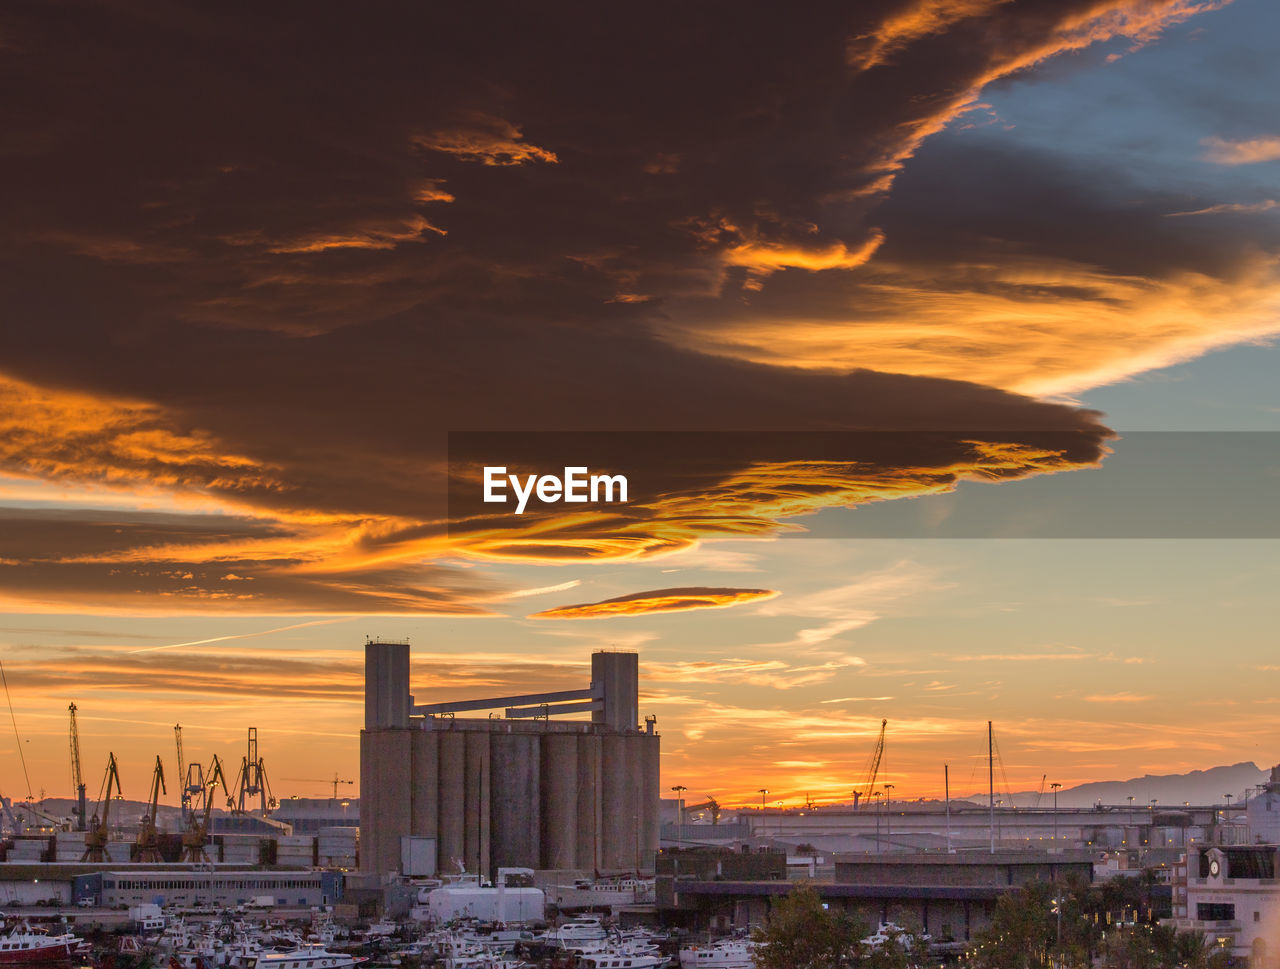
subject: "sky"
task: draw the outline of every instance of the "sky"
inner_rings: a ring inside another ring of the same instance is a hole
[[[276,794],[323,795],[332,776],[357,779],[365,637],[409,638],[418,702],[585,686],[593,648],[636,649],[642,670],[641,714],[658,717],[664,783],[734,802],[844,800],[862,783],[881,722],[888,719],[882,777],[900,798],[938,796],[948,763],[954,788],[980,790],[987,720],[993,720],[1008,790],[1277,760],[1273,654],[1280,307],[1280,133],[1272,107],[1280,10],[1262,0],[887,0],[749,15],[729,4],[487,9],[325,4],[220,6],[105,0],[9,5],[0,16],[2,223],[0,227],[0,640],[13,736],[0,746],[0,792],[13,798],[70,792],[66,705],[76,702],[90,796],[113,750],[129,797],[144,795],[156,753],[171,763],[176,722],[189,759],[238,761],[253,725]],[[476,461],[553,466],[594,456],[636,483],[629,504],[572,512],[550,504],[519,517],[475,504]]]

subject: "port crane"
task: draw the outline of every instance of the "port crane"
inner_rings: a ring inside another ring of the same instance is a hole
[[[338,772],[335,773],[332,779],[311,779],[289,778],[282,778],[282,780],[300,783],[315,783],[332,784],[333,788],[331,799],[336,800],[338,795],[338,784],[353,785],[355,781],[347,779],[341,779]]]
[[[98,809],[88,823],[85,838],[86,847],[81,862],[108,862],[106,850],[109,834],[109,817],[113,786],[117,797],[123,797],[114,753],[110,752],[103,786],[100,796]]]
[[[152,780],[148,811],[141,820],[139,831],[133,854],[133,860],[142,863],[158,863],[163,860],[159,852],[157,823],[158,805],[160,795],[166,793],[162,758],[157,754]]]
[[[854,806],[856,811],[861,801],[871,797],[877,780],[884,751],[887,719],[882,719],[879,733],[866,774],[866,779],[861,787],[853,790]]]
[[[181,728],[180,724],[174,724],[174,729],[177,763],[177,777],[180,783],[184,782],[187,774],[184,757]],[[184,786],[180,793],[180,804],[183,820],[185,821],[190,804],[189,794]]]
[[[714,826],[719,823],[721,812],[721,806],[714,796],[707,794],[707,800],[702,803],[684,807],[684,815],[687,819],[690,813],[702,810],[707,810],[710,814],[711,818],[711,822]]]
[[[1038,808],[1043,797],[1047,780],[1047,774],[1042,775],[1042,780],[1034,801],[1033,808]]]
[[[70,755],[74,795],[76,799],[76,805],[73,811],[76,816],[76,830],[85,832],[87,823],[86,785],[83,781],[81,765],[80,749],[76,714],[78,706],[72,701],[69,705],[70,722],[69,733]]]
[[[13,811],[10,799],[0,794],[0,809],[7,820],[12,834],[21,834],[25,828],[24,824]]]
[[[193,809],[187,821],[183,836],[183,861],[190,863],[202,863],[210,860],[205,850],[205,846],[207,842],[216,787],[220,782],[229,806],[233,803],[220,760],[215,753],[208,775],[210,780],[201,789],[201,809],[200,813]],[[196,768],[200,765],[189,765]]]
[[[234,814],[246,814],[246,804],[249,799],[255,797],[259,798],[261,814],[265,817],[273,809],[278,806],[277,800],[271,793],[264,762],[258,751],[256,727],[248,727],[247,750],[238,774],[235,786],[237,790],[237,804],[231,809]]]
[[[202,766],[197,760],[186,764],[184,755],[181,724],[175,724],[174,729],[178,768],[178,779],[182,786],[180,793],[180,802],[182,823],[185,829],[194,814],[202,809],[204,805],[203,795],[205,790],[204,774]]]

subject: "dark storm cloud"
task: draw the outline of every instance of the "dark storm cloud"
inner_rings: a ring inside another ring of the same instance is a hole
[[[722,296],[745,308],[777,287],[801,293],[800,303],[767,320],[785,350],[795,314],[822,299],[796,285],[840,279],[900,248],[876,207],[924,139],[971,103],[982,83],[1116,35],[1140,44],[1203,6],[1174,0],[821,4],[794,15],[715,4],[636,8],[514,5],[481,10],[396,4],[177,5],[139,2],[19,4],[0,14],[0,70],[8,93],[0,152],[7,218],[0,232],[0,287],[9,321],[1,381],[0,464],[23,479],[199,493],[223,509],[278,517],[283,535],[229,537],[218,562],[253,575],[263,607],[380,609],[469,608],[470,591],[422,569],[422,560],[440,554],[445,429],[983,428],[1080,431],[1087,440],[1071,460],[1091,463],[1105,434],[1094,415],[971,384],[855,370],[895,369],[893,358],[831,356],[833,375],[720,359],[689,347],[750,357],[749,341],[698,328],[682,301]],[[148,568],[192,575],[192,598],[221,595],[209,552],[181,524],[168,539],[187,553],[145,552],[157,536],[144,535],[114,563],[83,560],[102,546],[107,516],[72,559],[13,574],[27,596],[48,596],[59,583],[130,600],[166,587]],[[19,564],[43,557],[38,536],[9,556]],[[964,364],[930,375],[986,379]]]

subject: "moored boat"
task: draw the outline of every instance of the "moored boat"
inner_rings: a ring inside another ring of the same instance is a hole
[[[364,957],[357,957],[344,953],[329,952],[323,945],[305,945],[289,951],[263,951],[248,956],[237,961],[238,969],[348,969],[369,960]]]
[[[0,966],[32,965],[65,961],[70,961],[84,941],[72,933],[52,934],[42,929],[34,929],[25,922],[18,922],[11,930],[0,936]]]
[[[681,949],[679,955],[680,969],[754,969],[754,943],[743,939],[724,940],[708,945],[697,945]]]

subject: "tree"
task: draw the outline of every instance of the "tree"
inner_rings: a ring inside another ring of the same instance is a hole
[[[1040,882],[1032,882],[1023,886],[1021,890],[1003,895],[998,899],[989,928],[979,937],[975,957],[977,965],[991,969],[1045,969],[1049,964],[1050,950],[1056,939],[1056,919],[1052,910],[1054,891],[1053,886]]]
[[[756,969],[853,969],[856,965],[860,939],[864,932],[861,926],[846,913],[825,909],[814,886],[802,882],[773,905],[765,926],[752,935],[759,946],[755,954]]]

